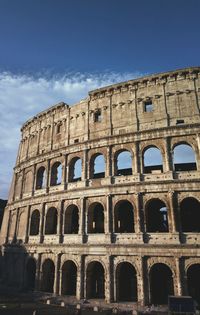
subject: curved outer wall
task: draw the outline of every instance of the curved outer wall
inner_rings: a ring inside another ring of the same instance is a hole
[[[200,68],[189,68],[150,76],[98,89],[89,93],[88,97],[71,107],[64,103],[60,103],[39,114],[22,126],[22,135],[7,206],[1,231],[1,242],[4,246],[4,267],[6,271],[3,276],[6,283],[22,287],[26,286],[26,263],[31,256],[36,262],[36,289],[41,290],[43,262],[48,258],[53,261],[55,268],[53,291],[58,294],[62,294],[62,265],[67,260],[73,261],[77,268],[76,295],[78,299],[87,297],[87,268],[91,261],[100,261],[104,269],[104,295],[107,302],[118,300],[116,271],[119,263],[130,262],[136,270],[138,303],[145,305],[151,301],[149,272],[152,266],[157,263],[163,263],[169,267],[173,275],[174,294],[179,295],[188,295],[186,268],[196,263],[200,264],[200,252],[199,248],[200,234],[196,231],[184,233],[181,229],[180,218],[180,204],[185,197],[192,197],[200,202],[200,136],[199,132],[200,122]],[[148,232],[145,214],[146,206],[151,199],[161,199],[167,207],[169,232]],[[194,149],[196,160],[196,170],[178,172],[173,167],[173,149],[177,143],[187,143]],[[134,232],[116,232],[115,214],[118,201],[129,201],[133,208],[134,216]],[[163,161],[163,171],[144,172],[143,154],[148,146],[155,146],[160,149]],[[97,201],[103,206],[104,216],[104,233],[88,233],[89,210]],[[132,158],[132,175],[116,176],[116,153],[124,149],[130,151]],[[77,234],[65,233],[65,211],[72,204],[77,206],[79,221]],[[92,178],[93,166],[92,167],[93,155],[104,154],[105,166],[105,178]],[[47,210],[52,207],[57,208],[57,220],[56,233],[52,234],[45,233]],[[71,164],[74,158],[80,158],[82,162],[81,181],[70,181]],[[55,162],[62,163],[62,180],[60,185],[50,186],[52,167]],[[39,231],[37,235],[30,235],[31,215],[36,208],[40,213]],[[37,170],[42,166],[46,169],[45,188],[36,189]],[[151,103],[154,109],[149,111],[144,107]]]

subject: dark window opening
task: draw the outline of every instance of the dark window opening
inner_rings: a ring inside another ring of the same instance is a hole
[[[91,262],[88,266],[86,274],[87,281],[86,279],[86,295],[88,299],[104,299],[105,297],[105,280],[104,269],[100,262]]]
[[[115,232],[118,233],[134,233],[134,211],[133,207],[131,203],[127,201],[121,201],[116,204],[114,212],[115,214]]]
[[[45,230],[45,234],[48,235],[52,235],[57,233],[57,209],[55,208],[49,208],[46,215]]]
[[[82,170],[82,160],[79,158],[76,158],[72,159],[72,160],[69,165],[69,182],[74,182],[79,181],[81,180]]]
[[[158,199],[154,199],[150,201],[149,201],[145,209],[146,219],[146,231],[149,232],[167,232],[169,231],[168,224],[168,217],[167,210],[166,206],[164,202]]]
[[[91,165],[90,163],[91,169],[91,178],[97,179],[98,178],[104,178],[105,176],[105,163],[104,156],[102,154],[98,154],[91,158]]]
[[[149,274],[150,282],[150,286],[151,304],[158,305],[163,305],[168,304],[168,296],[170,295],[174,295],[173,275],[170,269],[167,265],[160,263],[156,263],[158,264],[153,265],[150,271],[150,276]]]
[[[176,146],[175,147],[173,153],[174,170],[178,172],[185,171],[192,171],[197,170],[195,154],[193,149],[190,145],[186,144],[180,144]]]
[[[117,155],[116,162],[116,175],[119,176],[123,176],[132,175],[132,160],[131,153],[128,151],[126,150],[121,152]]]
[[[184,120],[179,119],[181,120],[176,120],[176,125],[183,124],[184,122]]]
[[[147,112],[152,112],[153,110],[153,105],[152,101],[148,101],[144,102],[144,111]]]
[[[39,233],[40,216],[40,212],[38,210],[34,210],[31,216],[30,231],[30,235],[38,235]]]
[[[187,275],[188,295],[189,294],[198,304],[199,307],[200,305],[200,280],[199,282],[200,276],[200,264],[193,264],[188,268]]]
[[[77,274],[77,268],[74,262],[72,261],[67,261],[63,264],[62,269],[62,282],[61,291],[63,295],[76,296],[76,292]]]
[[[95,112],[94,115],[94,122],[101,122],[102,120],[101,110],[99,110]]]
[[[74,143],[78,143],[79,141],[79,139],[74,139]]]
[[[199,201],[194,198],[190,197],[188,198],[186,198],[181,202],[180,207],[180,215],[182,231],[185,232],[200,232],[200,210]]]
[[[104,233],[104,210],[103,206],[99,203],[94,203],[96,204],[91,205],[88,211],[88,233]]]
[[[59,124],[58,123],[56,130],[57,135],[58,134],[61,133],[61,126],[63,125]]]
[[[79,229],[79,214],[78,207],[74,205],[71,205],[66,209],[65,214],[64,234],[77,234]]]
[[[37,172],[36,181],[36,189],[41,189],[45,188],[46,182],[46,173],[45,166],[44,168],[43,166],[39,168]]]
[[[146,149],[143,154],[143,158],[144,172],[145,174],[152,173],[162,173],[163,171],[163,166],[162,155],[160,151],[157,147],[151,147],[147,149]]]
[[[117,295],[117,301],[121,302],[122,301],[128,302],[128,301],[132,302],[136,302],[137,300],[137,282],[136,271],[134,267],[129,263],[127,262],[123,262],[118,265],[116,271],[116,283],[117,289],[116,287]]]
[[[54,163],[51,169],[51,178],[50,185],[53,186],[60,185],[62,180],[62,166],[60,162],[55,162],[57,163]]]
[[[55,271],[55,267],[53,261],[50,259],[46,259],[43,264],[42,267],[42,276],[41,287],[41,291],[47,292],[49,293],[53,293],[54,291],[54,283]]]

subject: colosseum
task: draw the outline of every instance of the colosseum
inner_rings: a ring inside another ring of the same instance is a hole
[[[2,259],[1,281],[9,286],[51,293],[63,296],[70,296],[76,300],[101,301],[105,303],[135,303],[142,306],[151,304],[158,305],[167,304],[168,295],[182,296],[189,295],[200,303],[200,154],[200,67],[193,67],[174,71],[151,75],[90,91],[87,98],[72,106],[62,102],[47,109],[26,122],[21,129],[22,134],[7,206],[5,212],[1,231]]]

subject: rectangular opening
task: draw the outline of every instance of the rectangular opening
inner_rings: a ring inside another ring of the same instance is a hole
[[[176,125],[183,124],[184,122],[184,120],[180,119],[178,120],[176,120]]]
[[[153,110],[153,104],[151,100],[149,101],[144,102],[144,111],[147,112],[152,112]]]
[[[75,139],[74,142],[74,143],[78,143],[79,141],[79,139]]]
[[[94,122],[101,122],[102,119],[101,110],[99,110],[95,112],[94,115]]]

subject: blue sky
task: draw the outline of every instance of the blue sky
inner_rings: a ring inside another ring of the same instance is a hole
[[[0,138],[0,198],[6,198],[14,164],[20,135],[20,127],[23,122],[38,112],[55,103],[61,101],[72,104],[86,96],[88,91],[97,87],[147,74],[171,70],[191,66],[199,65],[200,53],[200,0],[194,0],[56,0],[0,0],[0,107],[1,111]]]

